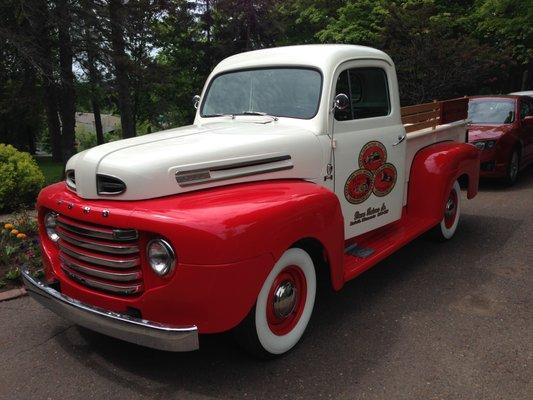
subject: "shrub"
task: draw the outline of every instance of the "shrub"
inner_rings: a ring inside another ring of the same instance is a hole
[[[82,151],[96,146],[96,135],[82,127],[77,129],[75,134],[76,138],[77,147],[77,151]]]
[[[45,179],[43,174],[30,154],[16,150],[13,146],[0,143],[0,211],[10,211],[23,205],[33,204],[38,193],[43,186]]]

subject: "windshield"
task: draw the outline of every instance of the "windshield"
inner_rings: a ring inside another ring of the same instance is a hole
[[[514,100],[471,100],[469,103],[469,110],[468,115],[473,124],[508,124],[514,122],[515,114]]]
[[[306,119],[313,118],[317,113],[320,99],[322,80],[321,74],[317,70],[300,68],[271,68],[267,69],[244,70],[226,73],[216,76],[210,84],[201,111],[201,117],[210,117],[228,114],[240,115],[248,113],[265,113],[273,116]]]

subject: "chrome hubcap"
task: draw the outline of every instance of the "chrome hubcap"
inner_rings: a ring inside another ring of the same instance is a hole
[[[455,208],[455,203],[452,198],[449,198],[446,204],[445,213],[446,217],[450,217],[454,214]]]
[[[293,312],[296,305],[297,290],[293,283],[289,281],[283,281],[274,292],[273,307],[275,316],[280,319],[285,318]]]

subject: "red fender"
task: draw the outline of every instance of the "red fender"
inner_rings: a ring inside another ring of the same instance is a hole
[[[464,175],[468,176],[467,198],[471,199],[477,194],[479,179],[480,151],[472,145],[463,143],[449,142],[441,142],[421,149],[415,156],[412,163],[408,188],[407,214],[411,217],[417,217],[427,219],[433,219],[436,223],[442,219],[445,204],[452,186],[457,179]]]
[[[177,255],[178,263],[172,276],[160,279],[153,273],[141,253],[145,289],[140,296],[123,297],[105,294],[75,283],[66,277],[59,266],[57,247],[48,239],[41,225],[44,261],[48,268],[47,277],[60,279],[63,293],[85,302],[121,313],[129,307],[139,309],[145,319],[178,325],[197,325],[201,333],[219,332],[233,328],[244,318],[253,306],[264,280],[279,257],[294,243],[305,238],[313,238],[322,244],[329,262],[334,287],[342,286],[342,260],[344,239],[343,220],[339,202],[334,193],[316,184],[299,180],[278,180],[231,185],[161,198],[139,201],[83,200],[65,188],[64,182],[44,188],[39,196],[38,206],[41,223],[44,211],[50,209],[68,217],[94,224],[124,228],[133,228],[141,231],[141,245],[154,236],[163,236],[171,243]],[[90,207],[90,213],[83,213],[83,207]],[[110,211],[107,217],[102,216],[103,209]]]

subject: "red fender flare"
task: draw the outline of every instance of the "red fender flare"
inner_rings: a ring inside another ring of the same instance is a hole
[[[412,217],[432,219],[437,223],[443,216],[444,205],[453,184],[458,178],[464,175],[468,176],[467,198],[471,199],[477,194],[479,181],[480,151],[472,145],[464,143],[448,142],[441,142],[421,149],[414,157],[411,167],[408,188],[407,214]]]

